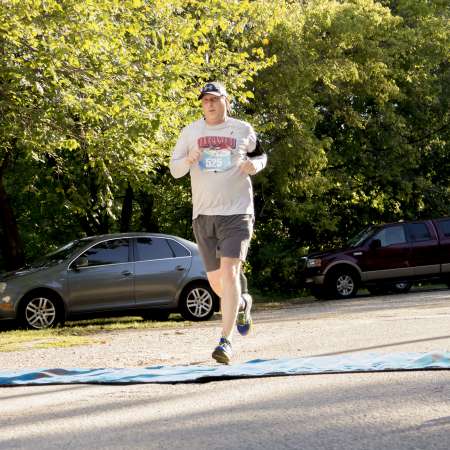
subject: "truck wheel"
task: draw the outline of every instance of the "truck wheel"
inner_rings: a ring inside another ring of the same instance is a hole
[[[346,269],[338,269],[330,275],[328,286],[330,294],[335,298],[343,299],[348,298],[354,297],[357,293],[359,280],[353,271]]]
[[[214,313],[215,307],[215,296],[211,288],[205,283],[193,283],[186,287],[180,296],[179,309],[182,316],[185,320],[196,321],[205,321],[210,319]]]

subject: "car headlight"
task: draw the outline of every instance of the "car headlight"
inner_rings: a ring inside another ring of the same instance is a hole
[[[5,292],[7,285],[8,284],[4,282],[0,282],[0,294],[3,294]]]
[[[320,258],[312,258],[307,260],[307,266],[308,268],[319,267],[321,266],[321,262],[322,262]]]

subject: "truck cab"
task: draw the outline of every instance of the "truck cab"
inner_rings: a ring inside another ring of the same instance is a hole
[[[306,286],[311,288],[313,294],[319,298],[343,298],[355,296],[359,287],[364,285],[371,293],[384,292],[390,290],[396,292],[407,292],[414,281],[432,279],[449,280],[450,270],[450,217],[434,220],[401,222],[370,226],[348,241],[344,248],[310,254],[303,260],[303,278]]]

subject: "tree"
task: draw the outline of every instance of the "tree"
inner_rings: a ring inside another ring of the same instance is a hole
[[[0,77],[2,97],[0,101],[1,172],[0,209],[5,220],[2,224],[3,240],[8,268],[18,267],[23,261],[23,257],[11,258],[13,246],[21,248],[20,239],[13,243],[10,236],[19,236],[22,228],[29,237],[35,233],[37,223],[28,224],[31,192],[46,205],[52,205],[53,228],[58,228],[60,240],[73,235],[76,224],[87,234],[117,229],[123,198],[129,202],[137,191],[142,199],[158,189],[159,174],[167,165],[168,155],[181,126],[193,118],[197,110],[195,106],[198,86],[211,78],[227,78],[230,91],[238,93],[241,102],[251,94],[242,89],[247,81],[270,62],[258,46],[270,23],[270,12],[267,1],[147,1],[135,0],[121,1],[59,2],[11,1],[1,2],[0,20],[2,59]],[[17,224],[5,213],[10,202],[12,211],[19,211]],[[23,170],[30,162],[33,166],[33,174]],[[19,193],[13,188],[17,183],[23,188]],[[46,239],[40,231],[38,240]],[[9,192],[14,192],[12,202]]]
[[[448,11],[435,7],[439,2],[419,8],[412,8],[413,2],[376,2],[371,0],[331,1],[294,2],[286,16],[270,36],[269,54],[277,54],[277,63],[260,73],[254,84],[256,104],[252,112],[257,114],[271,154],[269,167],[260,183],[266,200],[261,209],[266,217],[251,258],[256,273],[264,279],[279,280],[279,286],[298,286],[296,277],[298,257],[314,248],[337,245],[368,223],[432,214],[448,212],[448,174],[448,53],[449,44]]]

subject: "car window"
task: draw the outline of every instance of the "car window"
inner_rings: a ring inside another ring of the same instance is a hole
[[[403,225],[394,226],[385,228],[379,231],[374,237],[374,239],[379,239],[381,242],[381,246],[384,247],[395,244],[399,244],[406,243],[406,238],[404,229]]]
[[[425,223],[411,223],[413,224],[408,224],[408,231],[410,240],[414,242],[421,241],[431,240],[432,238],[428,228]]]
[[[173,258],[174,254],[168,244],[166,239],[160,238],[156,238],[147,237],[143,238],[136,238],[136,261],[141,261],[161,259]]]
[[[172,239],[168,239],[167,241],[169,245],[177,258],[178,257],[190,256],[190,253],[188,249],[179,243]]]
[[[79,251],[84,247],[88,246],[92,242],[93,238],[84,238],[70,242],[62,247],[34,261],[29,265],[32,267],[38,267],[49,264],[54,263],[59,263],[66,259],[70,256]]]
[[[450,220],[443,220],[445,221],[441,221],[438,223],[443,235],[446,237],[450,237]]]
[[[82,255],[88,257],[88,266],[95,266],[129,262],[129,239],[115,239],[102,242],[93,246]]]

